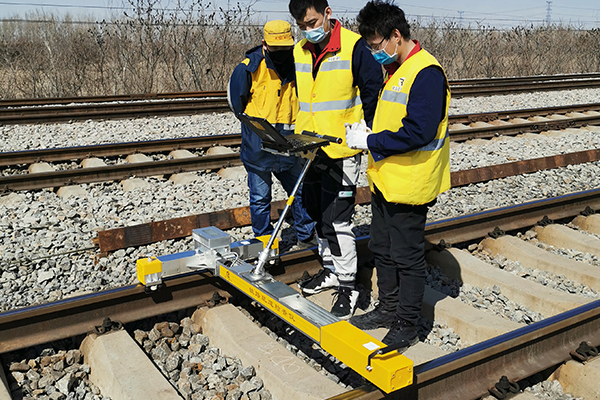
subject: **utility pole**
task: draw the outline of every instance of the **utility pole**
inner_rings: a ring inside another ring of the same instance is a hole
[[[552,3],[554,2],[550,1],[546,1],[547,5],[546,23],[548,25],[550,25],[551,21]]]
[[[458,11],[459,15],[459,19],[458,24],[461,28],[462,27],[463,17],[464,11]]]

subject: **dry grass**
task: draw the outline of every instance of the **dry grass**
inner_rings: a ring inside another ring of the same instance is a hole
[[[109,22],[75,23],[68,18],[43,16],[47,22],[25,21],[5,22],[0,25],[0,92],[3,98],[57,97],[211,90],[225,89],[230,73],[243,57],[244,52],[260,42],[262,33],[261,24],[251,25],[252,8],[234,8],[229,11],[209,12],[202,0],[181,0],[176,11],[166,12],[155,7],[155,0],[129,0],[133,12]],[[600,29],[584,30],[562,26],[518,27],[511,30],[498,30],[483,26],[462,28],[451,23],[435,23],[423,26],[413,21],[412,33],[444,66],[450,79],[600,72]]]

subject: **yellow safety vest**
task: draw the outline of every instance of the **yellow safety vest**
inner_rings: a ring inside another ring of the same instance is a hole
[[[302,48],[308,42],[304,38],[294,48],[299,104],[299,111],[296,122],[295,133],[300,133],[304,130],[337,137],[344,139],[342,144],[331,144],[323,148],[328,156],[335,159],[357,155],[361,150],[350,149],[346,144],[344,123],[350,123],[359,122],[363,117],[362,105],[358,88],[353,85],[352,62],[353,50],[356,43],[361,37],[357,34],[341,27],[340,35],[341,43],[340,52],[328,53],[324,56],[315,80],[313,76],[313,60],[311,51]]]
[[[448,109],[450,102],[450,91],[446,85],[446,106],[444,119],[439,123],[435,139],[424,147],[407,153],[390,156],[376,163],[369,153],[369,162],[367,172],[370,188],[374,193],[374,185],[378,188],[388,202],[416,205],[421,205],[431,202],[441,193],[449,189],[451,185],[449,163]],[[403,119],[407,114],[407,106],[411,88],[418,73],[425,68],[431,66],[436,66],[443,70],[439,63],[431,54],[424,50],[420,50],[403,63],[386,84],[380,95],[375,114],[372,131],[376,133],[384,130],[397,131],[403,126]]]
[[[250,91],[250,98],[247,104],[244,112],[251,116],[264,118],[272,124],[279,123],[289,125],[293,125],[295,121],[298,108],[298,99],[296,93],[294,81],[288,82],[283,85],[278,75],[274,70],[267,67],[264,57],[256,71],[252,73],[252,85]],[[247,58],[241,62],[248,65],[249,59]]]

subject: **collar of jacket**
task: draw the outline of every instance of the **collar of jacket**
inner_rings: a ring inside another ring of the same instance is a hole
[[[330,19],[332,26],[330,39],[326,46],[321,52],[320,54],[316,54],[316,47],[314,44],[307,41],[303,46],[303,49],[308,50],[313,54],[314,64],[317,65],[322,57],[329,52],[338,52],[341,48],[341,25],[336,19]]]

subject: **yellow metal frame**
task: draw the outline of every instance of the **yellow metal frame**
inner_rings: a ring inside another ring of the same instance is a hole
[[[271,237],[271,235],[266,235],[257,237],[255,238],[259,240],[263,243],[263,249],[267,246],[269,241]],[[271,247],[271,249],[275,249],[278,256],[279,252],[279,239],[275,238],[273,243]]]
[[[145,285],[146,283],[146,276],[149,275],[158,273],[162,272],[162,262],[155,257],[147,257],[149,258],[138,259],[136,262],[137,277],[140,282]]]
[[[320,345],[323,349],[364,377],[386,393],[392,392],[412,384],[413,380],[413,361],[395,351],[382,355],[372,357],[369,365],[369,356],[386,345],[346,321],[340,321],[321,326],[317,326],[267,293],[243,278],[220,263],[217,267],[217,275],[305,334]],[[137,259],[137,277],[142,284],[146,285],[146,276],[162,273],[162,262],[156,257]]]
[[[321,347],[385,392],[389,393],[407,386],[413,384],[413,361],[395,351],[386,354],[373,357],[370,364],[371,369],[367,370],[368,356],[378,349],[386,347],[383,343],[346,321],[338,322],[321,327]]]
[[[311,323],[286,306],[275,300],[271,296],[242,278],[223,265],[219,265],[219,276],[278,316],[304,333],[316,342],[326,351],[371,382],[383,391],[389,393],[407,386],[413,384],[413,361],[395,351],[382,355],[377,355],[373,357],[370,364],[371,368],[367,369],[369,356],[378,349],[386,347],[383,343],[344,320],[320,327]]]
[[[247,295],[261,304],[266,308],[304,333],[316,342],[320,342],[320,329],[316,326],[282,304],[278,302],[269,295],[229,270],[224,265],[219,265],[219,276]]]

